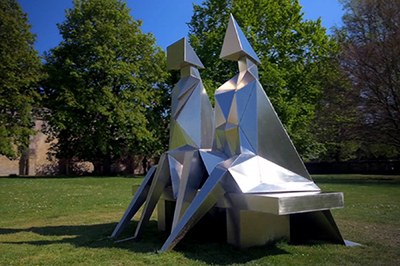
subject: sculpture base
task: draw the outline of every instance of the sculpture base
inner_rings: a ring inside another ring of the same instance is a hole
[[[290,240],[290,220],[288,215],[280,216],[266,213],[243,210],[227,209],[227,243],[237,247],[244,248],[255,246],[259,246],[282,239]]]
[[[331,214],[330,209],[343,207],[343,193],[337,192],[320,193],[316,192],[292,192],[290,193],[255,194],[230,193],[220,200],[207,216],[203,217],[194,231],[206,231],[202,234],[210,236],[210,228],[216,229],[214,234],[224,232],[227,243],[242,248],[262,245],[284,239],[294,243],[301,243],[309,241],[325,241],[344,245],[344,241],[337,227]],[[172,196],[172,189],[166,189],[158,203],[158,229],[170,232],[174,213],[175,201]],[[214,224],[216,221],[223,221],[221,225]],[[215,215],[220,215],[216,220]],[[221,215],[226,217],[221,220]]]

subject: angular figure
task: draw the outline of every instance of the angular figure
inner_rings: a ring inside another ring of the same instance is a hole
[[[182,39],[168,47],[167,68],[180,70],[181,78],[175,86],[172,93],[169,151],[163,154],[160,159],[157,167],[150,170],[136,193],[124,215],[112,234],[111,238],[117,238],[138,210],[144,204],[144,208],[133,238],[139,238],[143,229],[147,223],[162,193],[167,186],[172,186],[173,195],[177,202],[175,210],[174,221],[175,225],[188,204],[184,203],[191,201],[204,178],[208,176],[207,170],[202,161],[202,157],[207,156],[207,149],[211,148],[213,139],[214,119],[213,110],[201,80],[198,68],[203,68],[203,65],[186,39]]]
[[[256,154],[308,179],[311,179],[302,161],[278,117],[258,79],[258,72],[257,65],[261,63],[259,59],[242,32],[232,15],[231,15],[220,56],[221,59],[238,61],[239,73],[220,87],[215,93],[216,111],[216,133],[215,148],[223,151],[229,156],[250,152]]]
[[[181,78],[173,90],[172,97],[170,136],[170,150],[162,155],[157,168],[151,168],[120,222],[111,236],[116,238],[141,206],[145,204],[134,238],[139,238],[158,201],[164,206],[167,199],[161,197],[167,187],[172,186],[172,196],[167,200],[175,202],[171,232],[160,252],[170,250],[184,237],[187,232],[215,206],[226,209],[226,218],[227,242],[242,247],[264,244],[269,241],[284,237],[293,240],[320,237],[335,243],[345,244],[330,212],[331,208],[343,207],[343,193],[322,193],[312,180],[258,80],[257,65],[261,62],[231,14],[220,57],[229,60],[238,61],[239,73],[220,87],[215,94],[215,118],[197,70],[203,66],[185,38],[168,47],[167,65],[169,69],[181,69]],[[159,225],[165,225],[165,209],[159,213]]]
[[[319,193],[320,189],[313,182],[264,91],[258,79],[257,65],[260,61],[245,37],[232,15],[231,15],[220,57],[224,59],[238,61],[239,67],[239,73],[220,87],[215,94],[216,103],[215,110],[215,117],[216,129],[213,150],[224,153],[228,158],[215,166],[207,180],[182,217],[180,221],[173,230],[161,249],[163,251],[172,249],[193,225],[197,223],[221,198],[231,193],[290,193],[294,192]],[[341,240],[341,236],[334,223],[334,234],[339,234],[337,238]],[[235,205],[229,207],[235,210]]]
[[[201,80],[198,68],[205,68],[186,39],[187,38],[183,38],[167,48],[167,68],[171,70],[180,70],[181,74],[181,78],[176,85],[172,93],[171,119],[170,128],[170,138],[169,149],[172,150],[181,147],[185,145],[189,145],[198,149],[206,149],[212,147],[214,125],[213,118],[213,110]]]

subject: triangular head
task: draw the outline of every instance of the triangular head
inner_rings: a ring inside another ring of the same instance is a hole
[[[183,38],[167,47],[167,68],[170,70],[179,70],[187,66],[192,66],[196,67],[200,69],[204,68],[202,63],[189,43],[186,38]]]
[[[224,40],[220,56],[221,59],[225,59],[234,61],[238,61],[241,57],[246,56],[253,60],[257,64],[261,64],[260,60],[256,54],[245,36],[234,18],[232,14],[231,14]]]

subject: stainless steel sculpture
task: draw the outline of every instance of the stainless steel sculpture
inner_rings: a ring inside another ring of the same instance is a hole
[[[172,223],[170,234],[160,251],[172,249],[188,231],[214,207],[226,209],[226,222],[227,242],[240,247],[259,245],[281,238],[286,238],[292,241],[310,238],[320,238],[344,245],[344,241],[330,213],[331,208],[343,207],[343,193],[322,193],[311,178],[272,106],[259,81],[257,66],[261,62],[231,15],[220,57],[227,60],[238,61],[239,73],[220,87],[215,94],[215,133],[211,116],[213,112],[202,84],[196,67],[203,66],[185,38],[168,47],[168,68],[173,69],[181,69],[181,79],[177,84],[172,95],[172,111],[170,141],[170,150],[161,157],[157,170],[150,171],[118,226],[112,236],[117,237],[125,225],[145,201],[145,206],[134,237],[139,237],[142,229],[158,201],[158,220],[160,229],[167,230],[166,223]],[[165,208],[168,204],[175,207],[173,213]]]
[[[211,149],[213,138],[214,119],[213,110],[204,88],[197,68],[203,68],[203,65],[188,42],[184,38],[168,47],[167,69],[176,69],[181,71],[181,78],[174,88],[172,94],[169,151],[161,156],[157,167],[150,169],[121,220],[112,234],[111,238],[117,238],[141,206],[145,204],[134,238],[139,238],[144,227],[147,223],[165,187],[172,186],[173,195],[177,202],[175,224],[185,208],[185,202],[193,198],[205,174],[206,169],[200,158],[201,149]]]

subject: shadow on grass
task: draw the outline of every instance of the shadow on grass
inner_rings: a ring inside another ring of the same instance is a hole
[[[205,243],[197,243],[189,244],[193,241],[187,241],[184,240],[176,246],[175,250],[184,254],[188,258],[193,260],[202,261],[208,264],[224,265],[228,265],[245,263],[265,257],[288,254],[288,252],[280,248],[275,244],[271,244],[263,246],[243,249],[236,248],[225,243],[219,243],[213,242]]]
[[[61,244],[65,243],[73,245],[77,247],[102,248],[123,248],[142,253],[157,251],[157,243],[162,241],[164,237],[162,233],[157,232],[152,228],[156,227],[156,222],[151,221],[147,229],[144,233],[147,237],[139,242],[131,241],[116,243],[111,239],[109,237],[116,225],[116,223],[99,224],[79,225],[46,226],[42,227],[33,227],[24,229],[0,228],[0,234],[12,234],[24,232],[31,232],[43,236],[48,236],[54,238],[47,240],[36,240],[16,242],[2,242],[0,243],[15,244],[48,245],[55,244]],[[129,227],[126,234],[120,238],[123,238],[131,237],[133,234],[133,228]],[[128,235],[130,231],[132,234]]]
[[[117,223],[81,225],[73,225],[51,226],[25,228],[21,229],[13,228],[0,228],[0,235],[29,232],[48,237],[53,239],[43,240],[15,241],[0,242],[3,244],[12,244],[16,245],[25,244],[40,246],[56,244],[70,244],[76,247],[125,249],[137,253],[156,253],[158,249],[162,246],[168,235],[157,230],[157,223],[151,220],[143,234],[143,238],[138,242],[132,240],[116,243],[109,237]],[[190,259],[202,261],[209,264],[216,264],[227,265],[237,263],[243,263],[258,259],[267,256],[272,256],[288,253],[273,244],[264,246],[245,249],[238,249],[227,244],[220,239],[211,238],[195,235],[188,235],[176,246],[175,250]],[[133,222],[120,239],[131,237],[138,222]]]

